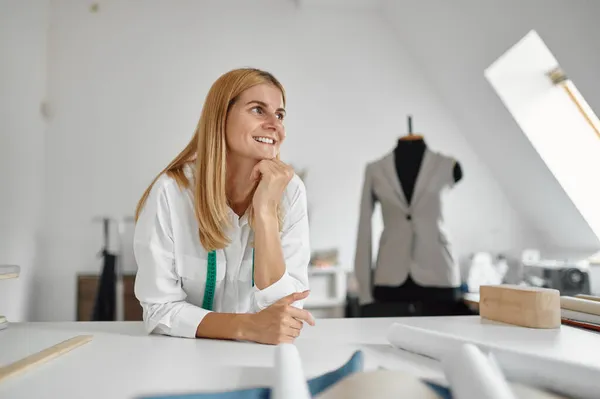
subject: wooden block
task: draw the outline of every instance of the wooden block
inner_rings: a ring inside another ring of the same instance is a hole
[[[489,285],[480,287],[480,316],[487,319],[516,325],[525,327],[546,329],[559,328],[561,323],[560,291],[553,289],[507,285]]]

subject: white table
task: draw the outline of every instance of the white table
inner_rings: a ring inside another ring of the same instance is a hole
[[[78,398],[135,398],[147,394],[172,393],[218,390],[269,385],[274,361],[274,347],[252,343],[166,337],[146,334],[140,322],[95,323],[89,322],[67,322],[63,323],[16,323],[0,333],[0,364],[5,365],[79,334],[94,334],[92,341],[64,355],[0,383],[0,399],[54,397],[63,399]],[[490,343],[563,359],[572,359],[600,367],[600,335],[562,325],[560,330],[534,330],[481,320],[476,316],[461,317],[384,318],[374,319],[319,319],[315,327],[306,326],[296,344],[300,353],[307,379],[342,365],[358,349],[364,350],[367,370],[382,367],[405,371],[440,382],[443,378],[438,362],[425,357],[391,348],[386,339],[387,328],[395,322],[456,334],[484,343]]]

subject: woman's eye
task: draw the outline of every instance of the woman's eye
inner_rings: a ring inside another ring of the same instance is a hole
[[[253,107],[251,110],[251,111],[260,115],[264,114],[263,113],[263,111],[261,107],[257,106],[258,107]]]
[[[285,115],[281,113],[277,113],[276,115],[279,120],[282,121],[284,120]]]

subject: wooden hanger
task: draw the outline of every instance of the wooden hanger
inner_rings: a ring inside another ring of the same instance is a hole
[[[424,136],[416,134],[413,134],[412,123],[412,117],[410,114],[407,118],[408,122],[408,135],[404,136],[399,139],[404,141],[409,140],[422,140]]]

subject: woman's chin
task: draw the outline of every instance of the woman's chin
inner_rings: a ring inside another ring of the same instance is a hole
[[[276,157],[278,152],[274,149],[270,151],[263,151],[257,152],[253,154],[255,159],[259,160],[257,161],[263,160],[272,159]]]

